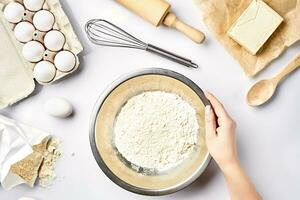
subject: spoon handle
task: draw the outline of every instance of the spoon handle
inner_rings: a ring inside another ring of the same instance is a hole
[[[299,66],[300,68],[300,55],[299,55],[293,59],[280,73],[273,78],[273,81],[277,82],[277,83],[284,79],[287,76],[292,72],[298,68]]]

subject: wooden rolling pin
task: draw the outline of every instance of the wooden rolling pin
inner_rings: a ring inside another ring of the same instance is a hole
[[[171,5],[165,1],[163,0],[115,0],[119,3],[135,13],[151,23],[156,26],[160,26],[162,24],[176,29],[183,33],[192,40],[197,43],[201,43],[205,40],[205,35],[200,31],[186,24],[178,19],[175,14],[174,14],[170,11]]]

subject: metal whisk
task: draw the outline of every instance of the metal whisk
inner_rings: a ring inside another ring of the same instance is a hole
[[[155,46],[151,44],[148,44],[138,39],[117,26],[105,20],[101,19],[92,19],[86,23],[85,30],[90,41],[101,46],[120,47],[139,49],[154,53],[185,66],[194,68],[198,68],[198,65],[194,63],[189,59],[180,56],[168,51]]]

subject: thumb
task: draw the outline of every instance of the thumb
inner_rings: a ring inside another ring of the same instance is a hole
[[[216,124],[215,115],[210,105],[209,105],[205,107],[205,124],[206,134],[206,138],[211,138],[216,136]]]

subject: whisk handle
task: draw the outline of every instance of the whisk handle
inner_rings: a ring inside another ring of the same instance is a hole
[[[147,44],[146,51],[148,51],[156,54],[166,58],[170,60],[186,66],[189,67],[194,68],[198,68],[198,65],[194,63],[189,59],[183,57],[176,54],[160,48],[156,46],[149,44]]]

